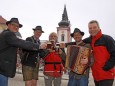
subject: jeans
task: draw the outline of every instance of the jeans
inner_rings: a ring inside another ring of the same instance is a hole
[[[0,74],[0,86],[8,86],[8,77],[4,76],[5,75]]]
[[[83,76],[79,79],[78,80],[75,76],[71,76],[71,78],[69,78],[68,86],[88,86],[88,78],[84,76]]]

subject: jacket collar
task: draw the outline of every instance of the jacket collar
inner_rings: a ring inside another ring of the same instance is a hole
[[[37,39],[33,34],[32,38],[33,36],[34,40],[39,41],[40,41],[38,37]]]
[[[95,40],[99,39],[102,35],[101,29],[95,36],[92,36],[92,39]]]
[[[80,42],[76,42],[76,45],[78,45],[82,43],[82,41],[78,41]]]

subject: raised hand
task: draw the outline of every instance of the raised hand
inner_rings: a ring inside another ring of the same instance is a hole
[[[47,44],[46,43],[42,43],[40,46],[40,49],[46,49],[47,48]]]
[[[65,48],[65,43],[60,43],[60,48]]]

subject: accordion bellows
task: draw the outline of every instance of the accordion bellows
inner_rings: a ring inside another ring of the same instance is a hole
[[[65,68],[69,69],[74,72],[78,74],[83,74],[86,69],[87,68],[90,61],[89,56],[90,58],[91,51],[92,50],[86,47],[74,45],[69,45],[67,48],[67,52],[66,59]],[[88,58],[88,63],[85,65],[81,64],[81,59],[85,57],[86,58]]]

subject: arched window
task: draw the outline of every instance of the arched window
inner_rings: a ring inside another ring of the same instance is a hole
[[[63,33],[61,36],[61,41],[64,41],[65,35]]]

